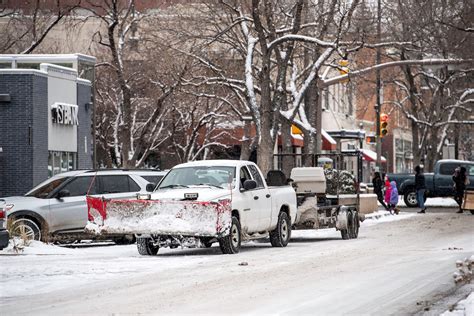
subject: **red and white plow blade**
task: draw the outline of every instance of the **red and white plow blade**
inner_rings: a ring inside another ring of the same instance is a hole
[[[91,197],[87,197],[88,212],[89,222],[85,230],[99,234],[147,234],[170,235],[222,237],[229,234],[231,223],[231,205],[230,200],[222,200],[218,202],[184,201],[138,200],[128,200],[106,199]]]

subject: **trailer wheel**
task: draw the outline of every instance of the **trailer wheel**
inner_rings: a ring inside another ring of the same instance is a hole
[[[470,210],[470,212],[473,216],[474,214],[474,210]]]
[[[359,227],[359,223],[358,212],[354,210],[351,223],[350,238],[356,239],[357,237],[358,239]]]
[[[240,223],[237,217],[232,216],[232,221],[230,235],[220,238],[219,237],[219,242],[220,248],[223,254],[235,254],[240,251],[241,243],[241,228]]]
[[[342,229],[341,232],[341,236],[343,240],[347,240],[351,238],[351,233],[350,233],[352,229],[352,212],[350,211],[348,211],[346,217],[347,215],[347,229]]]
[[[152,239],[148,237],[146,238],[142,237],[138,237],[136,243],[137,241],[137,245],[138,253],[141,255],[157,255],[157,254],[159,250],[159,246],[157,246],[153,245],[152,240]]]
[[[291,225],[290,220],[288,216],[285,212],[280,212],[278,219],[277,227],[272,231],[270,233],[270,242],[273,247],[286,247],[291,237]]]

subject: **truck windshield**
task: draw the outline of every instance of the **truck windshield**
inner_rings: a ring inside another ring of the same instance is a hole
[[[70,178],[68,177],[60,177],[62,178],[50,179],[42,183],[27,193],[24,195],[43,199],[48,197],[48,195],[62,184]]]
[[[179,188],[193,186],[206,186],[204,185],[220,188],[228,188],[228,183],[234,183],[235,175],[235,167],[221,166],[214,166],[210,167],[204,166],[197,166],[195,167],[188,167],[172,169],[161,182],[157,189]]]

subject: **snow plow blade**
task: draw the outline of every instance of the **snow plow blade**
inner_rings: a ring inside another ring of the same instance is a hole
[[[204,237],[222,237],[230,234],[231,218],[231,207],[230,200],[224,200],[217,202],[183,201],[139,200],[129,200],[107,199],[87,196],[87,200],[89,221],[86,227],[86,231],[97,234],[140,234],[173,235]]]

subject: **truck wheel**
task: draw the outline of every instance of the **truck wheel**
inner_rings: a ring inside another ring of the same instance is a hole
[[[416,197],[416,191],[409,191],[404,194],[404,201],[408,208],[409,207],[417,207],[418,205],[418,203]]]
[[[357,237],[358,239],[359,227],[359,223],[358,212],[354,210],[351,223],[350,238],[356,239]]]
[[[232,221],[230,233],[229,235],[222,238],[219,238],[219,242],[220,248],[223,254],[235,254],[240,251],[241,243],[241,228],[239,220],[234,216],[232,216]]]
[[[470,210],[470,212],[473,216],[474,214],[474,210]]]
[[[351,234],[350,233],[352,229],[352,212],[350,211],[348,212],[347,213],[347,229],[342,229],[341,232],[341,236],[343,240],[347,240],[351,238]]]
[[[138,253],[141,255],[157,255],[159,248],[158,246],[153,245],[152,240],[151,238],[138,237],[137,240],[137,245]]]
[[[291,237],[291,225],[290,220],[288,216],[284,211],[279,214],[277,226],[274,230],[270,232],[270,242],[273,247],[286,247]]]

